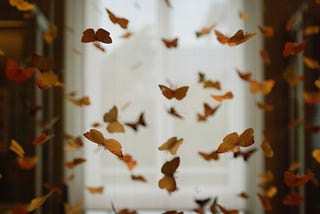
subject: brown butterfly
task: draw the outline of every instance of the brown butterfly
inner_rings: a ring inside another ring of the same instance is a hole
[[[207,27],[203,27],[201,30],[197,31],[196,32],[196,37],[200,37],[206,35],[207,35],[214,29],[215,25],[216,24],[211,24],[211,25]]]
[[[274,106],[266,103],[257,102],[256,104],[257,106],[258,107],[263,110],[267,112],[270,112],[274,110]]]
[[[174,98],[178,100],[182,100],[186,95],[188,91],[189,87],[187,86],[183,86],[178,88],[174,90],[168,87],[163,85],[159,85],[159,87],[162,93],[166,98],[170,100],[170,99]]]
[[[173,116],[180,119],[183,119],[183,117],[176,111],[174,107],[172,107],[166,111],[168,112],[168,113]]]
[[[146,127],[146,123],[144,117],[144,112],[142,112],[139,117],[137,121],[135,122],[130,122],[132,123],[128,122],[124,124],[126,125],[133,129],[133,130],[137,132],[138,131],[138,127],[141,126],[142,126]]]
[[[291,206],[298,206],[304,201],[304,197],[295,192],[292,192],[284,198],[282,202],[284,205]]]
[[[107,12],[109,17],[112,22],[112,23],[117,24],[122,28],[124,29],[128,29],[127,28],[129,21],[127,19],[118,17],[108,9],[106,9]]]
[[[217,205],[222,213],[225,214],[237,214],[240,212],[238,210],[234,209],[233,210],[229,210],[222,206],[218,204]]]
[[[129,154],[125,154],[124,156],[120,157],[118,157],[120,160],[124,162],[127,166],[129,171],[131,171],[136,167],[137,163],[137,161],[133,159],[133,157]]]
[[[70,169],[71,169],[80,164],[81,164],[87,160],[83,158],[74,158],[72,161],[68,162],[65,163],[65,166]]]
[[[172,137],[170,138],[164,143],[160,146],[159,145],[158,150],[162,151],[167,150],[171,153],[169,154],[175,155],[178,149],[183,142],[183,138],[178,139],[177,137]]]
[[[132,173],[131,178],[133,181],[147,182],[147,181],[144,176],[140,175],[133,175]]]
[[[162,174],[164,174],[164,177],[159,180],[158,184],[159,188],[164,189],[165,189],[170,193],[175,191],[176,189],[177,191],[176,181],[174,175],[180,163],[180,158],[178,157],[176,157],[171,160],[166,162],[162,165],[161,170]]]
[[[296,55],[302,51],[305,47],[308,41],[307,40],[303,40],[302,42],[296,45],[294,43],[290,42],[286,42],[283,50],[283,55],[284,57],[288,57],[290,55]]]
[[[271,65],[271,59],[268,51],[265,50],[261,50],[260,52],[260,56],[263,61],[265,65]]]
[[[195,201],[198,206],[202,208],[204,207],[210,202],[211,198],[209,197],[210,198],[200,199],[195,199]]]
[[[118,120],[118,110],[116,106],[113,106],[108,112],[104,114],[103,118],[104,122],[108,123],[107,128],[106,128],[109,133],[124,133],[125,131],[124,127]]]
[[[247,161],[251,156],[252,155],[258,150],[255,148],[250,149],[245,151],[241,151],[238,147],[237,149],[234,149],[233,152],[234,158],[237,158],[238,156],[242,156],[244,161]]]
[[[206,88],[214,88],[218,90],[221,90],[221,85],[219,81],[213,81],[209,79],[206,79],[206,77],[204,73],[200,72],[198,72],[198,82],[203,84],[203,87]]]
[[[320,93],[318,92],[304,92],[303,95],[305,103],[309,105],[313,105],[320,102]]]
[[[259,193],[257,193],[260,200],[266,212],[267,211],[272,211],[272,206],[270,202],[270,198],[266,196]]]
[[[163,38],[162,37],[162,41],[166,47],[170,49],[171,48],[177,48],[178,44],[178,38],[176,38],[171,40]]]
[[[222,44],[227,44],[230,46],[235,46],[243,43],[247,41],[256,35],[256,33],[253,33],[244,35],[244,34],[243,30],[239,29],[234,35],[230,37],[226,36],[217,30],[214,30],[215,33],[217,37],[217,40]]]
[[[203,114],[198,113],[197,115],[198,117],[198,121],[206,121],[208,117],[214,115],[216,111],[220,108],[220,105],[219,105],[215,107],[214,108],[209,105],[208,103],[205,103],[203,104],[204,112]]]
[[[236,69],[237,72],[239,76],[242,80],[250,82],[251,80],[252,73],[250,72],[242,72],[238,69]]]
[[[274,35],[274,31],[273,27],[267,26],[263,26],[259,25],[258,28],[260,31],[264,36],[264,37],[268,38],[272,38]]]
[[[226,92],[225,94],[221,95],[211,95],[211,97],[215,100],[219,102],[222,102],[223,100],[232,99],[233,97],[233,93],[230,91]]]
[[[314,173],[310,172],[302,176],[297,176],[291,172],[289,171],[285,171],[284,176],[284,180],[286,185],[290,187],[295,186],[302,186],[306,184],[309,180],[314,177]]]
[[[198,153],[201,157],[207,161],[214,160],[218,160],[219,158],[219,154],[214,151],[207,153],[199,151]]]
[[[86,29],[83,33],[81,40],[82,43],[96,42],[97,41],[108,44],[112,43],[112,39],[109,32],[101,28],[99,28],[95,33],[94,29],[90,28],[88,29]]]

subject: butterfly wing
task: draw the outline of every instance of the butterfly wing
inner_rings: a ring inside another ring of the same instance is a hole
[[[90,29],[85,29],[87,30],[83,31],[83,34],[81,40],[82,43],[86,43],[93,42],[97,40],[96,35],[93,29],[92,28],[88,28]]]
[[[169,161],[165,162],[162,167],[161,170],[161,172],[165,175],[169,176],[174,174],[180,163],[180,158],[178,157],[173,158],[171,161]]]
[[[159,85],[159,87],[163,95],[168,99],[172,99],[174,97],[173,90],[168,87],[163,85]]]
[[[111,10],[106,9],[107,12],[110,20],[113,22],[111,23],[118,24],[122,27],[120,28],[127,29],[127,26],[129,22],[128,20],[124,18],[120,18],[116,16],[115,15],[115,14],[110,11]]]
[[[112,38],[110,37],[110,33],[107,31],[101,28],[99,28],[96,33],[95,36],[96,36],[96,40],[101,42],[104,43],[108,44],[112,43]]]
[[[182,100],[186,95],[188,91],[189,87],[188,86],[184,86],[182,87],[181,87],[173,91],[173,97],[177,99],[178,100]]]

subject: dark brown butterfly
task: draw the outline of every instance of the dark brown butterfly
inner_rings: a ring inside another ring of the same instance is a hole
[[[140,175],[133,175],[132,173],[131,178],[133,181],[147,182],[146,178],[144,176]]]
[[[176,38],[171,40],[162,38],[162,41],[167,48],[177,48],[178,44],[178,38]]]
[[[174,89],[172,89],[168,87],[163,85],[159,85],[159,89],[160,88],[162,93],[166,98],[170,100],[170,99],[174,98],[178,100],[182,100],[186,95],[189,88],[188,86],[183,86],[173,90]]]
[[[234,158],[237,158],[238,156],[242,156],[245,162],[246,161],[251,157],[252,153],[253,154],[258,150],[255,148],[245,151],[242,151],[238,148],[233,151]]]
[[[97,41],[108,44],[112,43],[112,39],[109,32],[101,28],[99,28],[95,33],[94,29],[90,28],[88,29],[86,29],[83,33],[81,40],[82,43],[96,42]]]
[[[164,173],[164,177],[159,180],[158,185],[161,189],[165,189],[170,193],[176,190],[177,190],[176,181],[174,175],[180,163],[180,159],[179,157],[175,157],[170,161],[165,162],[162,166],[161,171],[163,175]]]
[[[303,51],[303,50],[306,45],[308,41],[307,40],[303,40],[302,42],[296,45],[294,43],[290,42],[286,42],[284,47],[283,54],[284,57],[288,57],[290,55],[296,55],[302,51]]]
[[[204,207],[208,204],[209,201],[210,203],[211,198],[207,198],[203,199],[195,199],[195,201],[199,207],[203,208]]]
[[[197,115],[198,117],[198,121],[206,121],[208,117],[214,115],[216,111],[217,111],[220,106],[220,105],[217,106],[213,108],[207,103],[204,103],[203,105],[204,111],[204,113],[202,114],[198,113]]]
[[[110,10],[106,9],[107,12],[109,17],[112,22],[112,23],[117,24],[122,28],[125,29],[127,29],[127,26],[129,22],[127,19],[118,17],[113,13]]]
[[[128,123],[130,122],[125,123],[126,126],[128,126],[133,129],[133,130],[137,132],[138,131],[138,127],[141,126],[142,126],[146,127],[146,123],[144,117],[144,112],[142,112],[139,117],[137,121],[135,122]]]
[[[173,116],[180,119],[183,119],[183,117],[176,111],[174,107],[172,107],[166,111],[168,112],[168,113]]]

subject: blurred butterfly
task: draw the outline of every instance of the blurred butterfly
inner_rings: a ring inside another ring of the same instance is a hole
[[[29,170],[34,168],[38,160],[39,159],[35,156],[29,157],[25,157],[26,156],[22,157],[17,157],[17,162],[20,169],[25,170]]]
[[[136,167],[137,163],[137,161],[133,159],[133,157],[129,154],[125,154],[124,156],[120,157],[118,157],[120,160],[124,162],[127,166],[129,171],[131,171]]]
[[[265,138],[261,144],[261,148],[264,153],[264,155],[269,158],[270,158],[274,156],[274,152],[270,144],[269,140],[268,140]]]
[[[43,196],[34,198],[35,199],[32,199],[28,207],[27,211],[30,212],[31,212],[37,209],[44,204],[47,199],[54,193],[54,191],[50,191],[50,192]]]
[[[237,149],[235,149],[231,152],[233,152],[234,159],[235,158],[242,156],[244,161],[247,161],[251,156],[252,155],[258,150],[255,148],[250,149],[245,151],[241,151],[238,147]]]
[[[45,122],[42,126],[42,132],[49,130],[59,121],[59,118],[57,117],[53,117],[53,118]]]
[[[304,56],[303,59],[304,63],[308,68],[313,69],[320,70],[320,66],[319,62],[315,59],[314,59],[307,57]]]
[[[218,81],[214,81],[207,79],[204,73],[200,72],[198,72],[198,82],[203,84],[203,87],[206,88],[214,88],[218,90],[222,89],[221,88],[220,82]]]
[[[77,106],[87,106],[91,104],[90,102],[90,98],[88,96],[84,96],[82,97],[77,99],[72,97],[69,97],[68,99],[69,101]]]
[[[203,104],[204,112],[203,114],[198,113],[197,115],[198,117],[198,121],[206,121],[208,117],[214,115],[216,111],[220,108],[220,105],[219,105],[215,107],[214,108],[209,105],[208,103],[205,103]]]
[[[272,38],[274,35],[274,31],[273,27],[267,26],[263,26],[259,25],[258,28],[265,38]]]
[[[54,135],[52,134],[47,135],[46,133],[42,133],[34,139],[32,143],[34,145],[41,145],[48,141],[54,137]]]
[[[293,172],[297,170],[301,167],[301,164],[297,162],[293,162],[293,164],[292,162],[288,168],[288,172],[289,171]]]
[[[170,138],[164,143],[160,146],[159,145],[158,150],[162,151],[167,150],[171,153],[169,154],[175,155],[178,149],[183,142],[183,138],[178,139],[177,137],[172,137]]]
[[[207,27],[203,27],[201,30],[197,31],[196,32],[196,37],[198,38],[202,36],[207,35],[214,29],[215,25],[216,24],[211,24],[211,25]]]
[[[288,20],[286,24],[286,31],[290,31],[295,23],[296,23],[296,19],[295,16],[291,16]]]
[[[275,187],[274,185],[270,187],[266,192],[266,196],[271,199],[272,198],[277,194],[278,190],[277,191],[276,185]]]
[[[242,72],[238,69],[236,69],[237,72],[240,78],[245,81],[249,81],[250,83],[252,74],[251,72]]]
[[[188,91],[189,87],[187,86],[183,86],[173,90],[174,89],[172,89],[168,87],[163,85],[159,85],[159,87],[162,93],[166,98],[170,100],[170,99],[174,98],[178,100],[182,100],[186,95]]]
[[[67,136],[67,143],[64,147],[65,150],[77,150],[83,147],[84,144],[82,139],[80,138],[82,137],[77,137]]]
[[[259,193],[257,193],[260,200],[263,206],[265,211],[272,211],[272,206],[270,202],[270,198],[269,198],[266,196]]]
[[[48,31],[44,32],[43,34],[43,38],[46,43],[51,44],[53,40],[57,37],[57,26],[53,24],[51,26],[50,24]]]
[[[304,100],[306,104],[311,105],[315,104],[320,102],[320,92],[304,92],[303,95]]]
[[[172,107],[166,111],[168,112],[168,113],[173,116],[180,119],[183,119],[183,117],[178,113],[174,107]]]
[[[18,65],[15,61],[11,59],[7,59],[6,66],[6,75],[8,79],[16,82],[17,83],[22,83],[29,79],[34,73],[35,71],[36,70],[32,67],[23,68]]]
[[[85,186],[85,189],[91,193],[92,194],[102,194],[104,190],[104,186],[99,186],[95,187],[91,186]]]
[[[265,50],[261,50],[260,52],[260,56],[263,61],[265,65],[271,65],[271,59],[269,55],[269,52]]]
[[[27,111],[31,116],[35,116],[38,111],[42,110],[42,106],[30,103],[31,102],[27,101],[25,103],[25,107]]]
[[[100,42],[95,41],[95,42],[92,43],[94,47],[103,52],[106,52],[105,48],[103,48]]]
[[[178,157],[176,157],[171,160],[166,162],[162,165],[161,170],[162,174],[164,174],[164,177],[159,180],[158,184],[159,188],[164,189],[165,189],[170,193],[175,191],[176,189],[177,191],[176,181],[174,175],[180,163],[180,158]]]
[[[72,161],[68,162],[65,163],[65,166],[70,169],[72,169],[76,166],[81,164],[87,160],[83,158],[74,158]]]
[[[177,48],[178,44],[178,38],[176,38],[171,40],[163,38],[162,37],[162,41],[166,47],[170,49],[171,48]]]
[[[244,34],[243,30],[239,29],[234,35],[230,37],[226,36],[217,30],[214,30],[215,33],[217,37],[217,40],[222,44],[227,44],[230,46],[235,46],[243,43],[247,41],[256,35],[256,33],[253,33],[244,35]]]
[[[16,205],[12,211],[11,214],[28,214],[27,210],[26,209],[23,204],[20,204],[20,203]]]
[[[211,198],[207,198],[203,199],[195,199],[196,204],[200,207],[203,208],[204,207],[210,202]]]
[[[214,160],[219,160],[219,154],[214,151],[207,153],[199,151],[198,153],[201,157],[207,161]]]
[[[10,5],[17,8],[20,11],[28,11],[34,9],[35,5],[32,3],[22,0],[9,0]]]
[[[120,36],[120,38],[127,39],[131,37],[133,33],[131,32],[126,32],[126,33]]]
[[[110,20],[111,20],[112,23],[117,24],[122,28],[125,29],[127,29],[127,26],[129,22],[127,19],[118,17],[108,9],[106,9],[107,12]]]
[[[222,206],[218,204],[217,205],[222,213],[225,214],[237,214],[240,212],[238,210],[234,209],[233,210],[229,210]]]
[[[282,202],[284,205],[291,206],[298,206],[304,201],[304,197],[295,192],[292,192],[284,198]]]
[[[242,134],[240,135],[239,135],[235,132],[231,133],[227,135],[223,138],[223,142],[221,143],[216,151],[218,153],[223,153],[231,150],[237,145],[241,147],[247,147],[253,144],[254,142],[254,135],[253,137],[254,132],[252,128],[247,128],[249,129],[244,130]]]
[[[302,42],[296,45],[294,43],[290,42],[286,42],[283,50],[283,55],[284,57],[288,57],[290,55],[296,55],[302,51],[305,47],[308,41],[307,40],[303,40]]]
[[[233,97],[233,93],[230,91],[226,92],[225,94],[221,95],[211,95],[211,97],[215,100],[219,102],[222,102],[223,100],[232,99]]]
[[[98,41],[104,43],[108,44],[112,43],[112,39],[109,32],[101,28],[99,28],[96,32],[91,28],[87,29],[83,32],[83,34],[81,40],[82,43],[86,43]]]
[[[242,198],[247,199],[249,198],[249,194],[247,192],[243,191],[236,196],[238,196]]]
[[[133,175],[132,173],[131,178],[132,180],[137,181],[143,182],[147,182],[147,181],[144,176],[140,175]]]
[[[116,140],[111,138],[105,139],[105,138],[101,132],[95,129],[89,129],[91,130],[83,134],[88,140],[102,146],[109,151],[115,155],[119,157],[121,157],[123,156],[122,149],[122,145]]]
[[[315,149],[312,151],[312,155],[315,160],[320,164],[320,149]]]
[[[311,172],[310,172],[306,174],[301,176],[297,176],[293,173],[289,171],[285,171],[284,174],[284,179],[285,183],[288,187],[297,186],[302,186],[306,184],[309,180],[314,177],[314,174]]]
[[[63,85],[63,83],[58,80],[57,74],[52,71],[46,71],[44,72],[40,72],[37,76],[36,82],[38,87],[41,89],[45,89],[51,87],[62,87]]]
[[[243,21],[247,22],[248,20],[248,16],[245,12],[241,11],[239,11],[239,16]]]
[[[104,122],[108,123],[107,128],[106,128],[109,133],[124,133],[125,131],[124,127],[118,120],[118,110],[116,106],[113,106],[108,112],[104,114],[103,118]]]
[[[144,112],[142,112],[139,117],[137,121],[135,122],[128,123],[130,122],[125,123],[125,125],[129,126],[131,128],[135,131],[137,132],[139,127],[139,126],[143,126],[145,127],[147,126],[144,118]]]
[[[304,29],[304,35],[308,36],[312,35],[317,34],[320,32],[320,28],[319,25],[308,25],[310,26],[306,26]]]
[[[44,189],[49,190],[47,191],[52,191],[58,194],[62,194],[62,189],[58,187],[48,183],[44,183],[43,185]]]
[[[24,149],[22,147],[16,140],[12,139],[11,141],[10,148],[9,146],[10,150],[11,150],[20,157],[23,157],[25,153]]]
[[[257,93],[261,93],[265,95],[269,94],[271,91],[275,83],[275,81],[271,79],[270,79],[263,82],[259,82],[255,80],[250,80],[250,92],[254,94]]]
[[[292,128],[298,125],[303,123],[304,119],[302,118],[296,118],[298,119],[294,119],[288,123],[288,128]]]

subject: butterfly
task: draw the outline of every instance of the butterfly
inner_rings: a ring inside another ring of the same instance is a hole
[[[28,214],[27,210],[26,209],[23,204],[19,204],[21,203],[17,204],[13,210],[12,210],[11,214]]]
[[[72,97],[68,98],[68,100],[77,106],[86,106],[90,105],[90,98],[87,96],[83,96],[83,97],[76,99]]]
[[[304,92],[303,95],[304,100],[306,104],[312,105],[317,103],[320,102],[320,92]]]
[[[94,29],[90,28],[89,28],[84,31],[82,36],[81,41],[83,43],[95,42],[96,41],[108,44],[112,43],[112,39],[109,32],[101,28],[99,28],[95,33]]]
[[[248,20],[248,16],[245,12],[241,11],[239,11],[239,16],[243,21],[247,22]]]
[[[214,81],[207,79],[206,78],[204,73],[200,72],[198,72],[198,82],[203,84],[203,87],[206,88],[214,88],[218,90],[222,89],[221,88],[221,85],[219,81]]]
[[[176,38],[171,40],[163,38],[162,37],[162,41],[166,47],[170,49],[171,48],[177,48],[178,44],[178,38]]]
[[[41,89],[45,89],[53,86],[56,87],[62,87],[63,85],[63,83],[58,80],[57,74],[52,71],[46,71],[44,72],[40,72],[37,76],[36,82],[37,86]]]
[[[161,170],[162,174],[164,174],[164,177],[159,180],[158,184],[159,188],[164,189],[165,189],[170,193],[176,190],[177,190],[176,181],[174,175],[180,163],[180,158],[178,157],[176,157],[171,160],[166,162],[162,165]]]
[[[306,26],[304,29],[304,35],[308,36],[312,35],[317,34],[320,32],[320,27],[317,25],[308,25],[310,26]]]
[[[252,74],[251,72],[242,72],[238,69],[236,69],[237,72],[239,77],[243,80],[245,81],[249,81],[250,83]]]
[[[294,119],[288,123],[288,128],[292,128],[298,125],[303,123],[304,119],[302,118],[296,118],[298,119]]]
[[[290,42],[286,42],[283,50],[283,55],[284,57],[288,57],[290,55],[296,55],[302,51],[305,47],[308,41],[307,40],[303,40],[302,42],[296,45],[294,43]]]
[[[110,21],[111,19],[112,23],[117,24],[122,28],[124,29],[128,29],[127,28],[129,21],[127,19],[118,17],[108,9],[105,10],[107,11]]]
[[[129,154],[125,154],[124,156],[120,157],[118,157],[120,160],[124,162],[127,166],[129,171],[131,171],[136,167],[137,163],[137,161],[133,159],[133,157]]]
[[[249,194],[247,192],[243,191],[237,195],[242,198],[247,199],[249,198]]]
[[[199,122],[202,121],[206,121],[208,117],[214,115],[216,111],[220,108],[220,105],[219,105],[215,107],[214,108],[209,105],[208,103],[204,103],[203,106],[204,109],[204,113],[203,114],[197,113],[197,119]]]
[[[271,146],[269,141],[266,139],[265,138],[261,144],[261,148],[264,153],[265,156],[269,158],[273,157],[274,156],[274,152]]]
[[[242,134],[240,135],[237,134],[239,133],[234,132],[227,135],[223,138],[223,142],[221,143],[216,151],[218,153],[223,153],[231,150],[236,146],[247,147],[253,144],[254,142],[254,135],[253,137],[254,132],[252,128],[247,128],[249,129],[244,130]]]
[[[214,151],[207,153],[199,151],[198,153],[201,157],[207,161],[214,160],[219,160],[219,154]]]
[[[74,158],[72,161],[68,162],[65,163],[65,166],[70,169],[72,169],[76,166],[81,164],[87,160],[83,158]]]
[[[8,79],[16,82],[17,83],[22,83],[29,79],[34,73],[35,71],[36,70],[32,67],[23,68],[18,65],[15,61],[11,59],[7,59],[6,66],[6,75]]]
[[[48,141],[54,137],[54,135],[52,134],[47,135],[46,133],[42,133],[34,139],[32,143],[34,145],[39,145],[43,144]]]
[[[58,187],[48,183],[44,183],[43,186],[46,190],[52,191],[58,194],[62,194],[62,189]]]
[[[207,35],[214,29],[215,25],[216,24],[211,24],[211,25],[207,27],[203,27],[201,30],[197,31],[196,32],[196,36],[197,38],[202,36]]]
[[[242,156],[244,161],[247,161],[251,156],[252,155],[258,150],[255,148],[250,149],[245,151],[242,151],[238,148],[234,149],[233,148],[233,152],[232,150],[234,158],[237,158],[238,156]]]
[[[104,122],[108,123],[107,128],[106,128],[109,133],[124,133],[125,131],[124,127],[118,120],[118,110],[116,106],[113,106],[108,112],[104,114],[103,118]]]
[[[274,31],[273,27],[267,26],[263,26],[259,25],[258,28],[265,38],[272,38],[274,35]]]
[[[166,111],[168,112],[168,113],[173,116],[180,119],[183,119],[183,117],[176,111],[174,107],[172,107]]]
[[[265,65],[271,65],[271,59],[268,51],[265,50],[261,50],[260,52],[260,56],[263,61]]]
[[[50,191],[50,192],[43,196],[34,198],[35,199],[32,199],[28,207],[27,211],[30,212],[31,212],[37,209],[41,206],[42,206],[43,202],[44,204],[45,202],[54,192],[55,191]]]
[[[177,137],[172,137],[170,138],[164,143],[160,146],[159,145],[158,150],[162,151],[167,150],[171,153],[169,154],[175,155],[178,149],[183,142],[183,138],[178,139]]]
[[[141,126],[147,127],[145,126],[147,126],[144,118],[144,112],[142,112],[139,117],[137,121],[135,122],[128,123],[130,122],[125,123],[125,125],[126,125],[133,129],[133,130],[137,132],[138,131],[138,127]]]
[[[266,196],[271,199],[272,198],[276,195],[278,191],[277,187],[273,185],[273,186],[270,187],[266,192]]]
[[[306,66],[311,69],[313,69],[320,70],[320,66],[319,62],[315,59],[314,59],[307,57],[303,57],[303,61]]]
[[[64,147],[65,150],[77,150],[83,147],[84,144],[81,138],[82,137],[75,137],[75,138],[71,136],[67,135],[69,136],[66,136],[67,140],[67,144]]]
[[[29,2],[22,0],[9,0],[10,5],[15,7],[20,11],[29,11],[33,9],[34,9],[35,5]]]
[[[85,186],[85,189],[91,193],[92,194],[102,194],[104,190],[104,186],[99,186],[95,187],[91,186]]]
[[[314,149],[312,153],[313,158],[320,164],[320,149]]]
[[[43,38],[45,42],[49,44],[53,42],[52,41],[57,37],[57,26],[53,24],[51,26],[50,24],[48,31],[44,32],[43,34]]]
[[[233,93],[230,91],[226,92],[225,94],[221,95],[211,95],[212,98],[219,102],[223,102],[221,101],[228,99],[232,99],[233,97]]]
[[[222,206],[218,204],[217,205],[222,213],[225,214],[237,214],[240,212],[238,210],[234,209],[233,210],[229,210]]]
[[[206,204],[208,204],[210,202],[211,198],[207,198],[203,199],[195,199],[195,201],[198,206],[202,208],[206,206]]]
[[[302,176],[297,176],[293,173],[289,171],[285,171],[284,174],[284,180],[285,184],[289,187],[296,186],[302,186],[306,184],[309,180],[314,177],[314,174],[311,172],[308,173]]]
[[[269,94],[271,91],[275,83],[275,81],[271,79],[270,79],[263,82],[259,82],[255,80],[250,80],[250,92],[254,94],[259,92],[265,95]]]
[[[187,86],[183,86],[178,88],[174,90],[168,87],[163,85],[159,85],[159,87],[162,93],[166,98],[170,100],[174,98],[178,100],[182,100],[186,95],[188,91],[189,87]]]
[[[270,198],[265,195],[263,195],[259,193],[257,193],[260,200],[263,206],[265,211],[272,211],[272,206],[270,202]]]
[[[304,201],[304,197],[295,192],[292,192],[284,198],[282,202],[284,205],[291,206],[298,206]]]
[[[244,35],[244,34],[243,30],[239,29],[234,35],[230,37],[226,36],[217,30],[214,30],[215,33],[218,41],[222,44],[227,44],[230,46],[235,46],[243,43],[247,41],[256,35],[256,33],[253,33]]]
[[[131,178],[132,180],[137,181],[143,182],[147,182],[147,181],[144,176],[140,175],[133,175],[132,173]]]
[[[115,155],[119,157],[121,157],[123,156],[122,149],[122,145],[116,140],[111,138],[105,139],[105,138],[101,132],[95,129],[89,129],[91,130],[83,134],[88,140],[102,146],[109,151]]]

